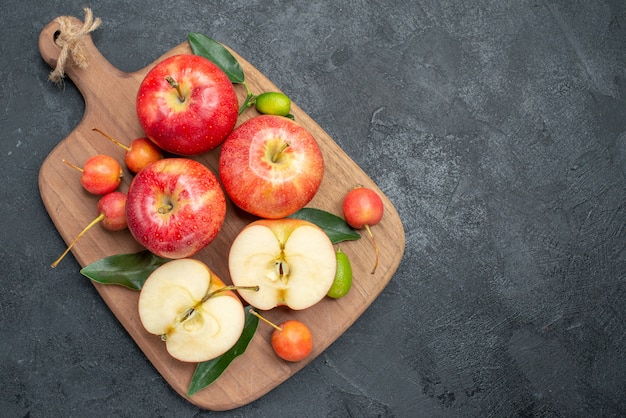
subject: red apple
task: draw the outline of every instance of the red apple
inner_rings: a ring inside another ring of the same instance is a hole
[[[219,172],[225,191],[235,204],[245,211],[262,218],[273,219],[283,218],[297,211],[311,201],[320,186],[324,172],[324,162],[322,153],[316,140],[305,128],[288,118],[274,115],[261,115],[252,118],[238,126],[226,139],[222,145],[219,163]]]
[[[148,72],[139,87],[136,104],[139,121],[146,134],[159,148],[178,155],[189,156],[204,153],[220,145],[235,126],[238,116],[238,100],[233,86],[227,75],[216,65],[206,58],[191,54],[180,54],[164,59]]]
[[[226,213],[225,196],[217,179],[213,172],[199,162],[186,158],[166,158],[152,163],[141,170],[134,178],[128,190],[127,207],[128,228],[136,240],[147,249],[158,256],[175,259],[189,257],[208,245],[217,235],[224,221]]]

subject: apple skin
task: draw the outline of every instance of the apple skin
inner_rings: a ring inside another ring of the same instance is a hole
[[[208,245],[216,237],[222,226],[226,215],[226,207],[225,196],[216,177],[210,169],[195,160],[180,157],[162,159],[154,162],[143,168],[134,178],[128,190],[126,207],[129,230],[135,239],[147,249],[158,256],[174,259],[190,257]]]
[[[244,227],[234,240],[230,248],[228,260],[231,279],[235,287],[258,286],[258,291],[238,290],[240,296],[253,306],[262,310],[268,310],[278,306],[286,306],[294,310],[302,310],[314,305],[324,298],[333,284],[337,266],[335,251],[331,241],[323,230],[313,223],[303,220],[287,218],[273,220],[260,218]]]
[[[319,189],[324,173],[324,160],[320,147],[315,139],[305,128],[288,118],[274,115],[260,115],[252,118],[238,126],[225,140],[220,151],[219,172],[224,189],[235,205],[247,212],[262,218],[277,219],[286,217],[300,209],[310,202]]]
[[[192,259],[178,259],[164,264],[150,274],[142,287],[139,298],[138,307],[141,322],[145,329],[152,334],[159,335],[164,339],[168,353],[178,360],[186,362],[201,362],[210,360],[225,353],[237,342],[243,330],[245,322],[245,315],[242,303],[235,293],[229,290],[217,291],[225,287],[224,282],[201,261]]]
[[[179,54],[165,59],[157,64],[146,74],[139,87],[136,103],[136,108],[139,121],[147,136],[162,150],[182,156],[189,156],[201,154],[211,150],[220,145],[235,126],[238,116],[238,100],[233,86],[227,75],[216,65],[206,58],[191,54]],[[182,101],[177,89],[169,83],[166,77],[170,77],[178,83],[183,100]]]

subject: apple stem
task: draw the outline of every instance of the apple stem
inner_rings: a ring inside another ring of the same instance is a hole
[[[158,210],[157,210],[159,214],[165,214],[172,210],[173,206],[172,204],[167,204],[158,208]]]
[[[286,148],[290,146],[290,143],[288,142],[284,142],[280,147],[273,155],[271,161],[275,164],[278,160],[281,154]]]
[[[283,331],[283,329],[265,318],[258,313],[252,309],[249,309],[249,313],[250,313],[266,323],[273,327],[277,330],[279,331]]]
[[[59,258],[50,265],[54,269],[67,254],[78,240],[92,227],[96,224],[104,219],[105,217],[104,213],[102,213],[85,227],[71,243]]]
[[[69,166],[81,172],[83,172],[83,169],[80,167],[64,159],[62,161]]]
[[[373,243],[375,250],[375,262],[372,272],[371,270],[371,274],[374,274],[376,270],[379,260],[379,250],[375,239],[374,236],[371,231],[370,226],[366,224],[365,226],[364,226],[370,237]]]
[[[178,94],[178,98],[181,103],[185,101],[185,96],[183,95],[179,84],[175,79],[168,75],[168,76],[165,77],[166,81],[170,84],[171,87],[175,88]]]
[[[130,148],[116,140],[110,136],[99,129],[97,128],[92,128],[92,130],[97,132],[101,134],[111,141],[115,144],[128,151],[130,150]]]

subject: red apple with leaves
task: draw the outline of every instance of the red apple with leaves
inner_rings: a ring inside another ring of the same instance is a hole
[[[288,118],[274,115],[260,115],[247,120],[230,133],[222,145],[219,163],[219,173],[226,193],[238,207],[254,215],[268,219],[283,218],[292,214],[310,202],[315,195],[322,181],[324,172],[324,160],[320,147],[311,133],[302,126]]]
[[[226,215],[226,205],[224,193],[216,177],[211,170],[199,162],[188,158],[166,158],[152,163],[142,169],[133,179],[129,188],[126,206],[129,230],[136,240],[147,249],[158,256],[174,259],[190,257],[208,245],[216,237],[222,226]]]
[[[171,153],[184,156],[202,154],[219,146],[235,126],[238,116],[238,100],[233,86],[227,75],[215,64],[203,57],[192,54],[179,54],[165,59],[157,64],[147,73],[140,85],[137,96],[136,107],[139,121],[147,136],[160,148]]]

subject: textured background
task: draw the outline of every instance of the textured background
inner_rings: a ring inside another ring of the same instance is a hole
[[[362,317],[320,357],[275,390],[247,406],[223,414],[199,410],[172,391],[121,327],[70,256],[54,271],[48,265],[65,247],[39,199],[37,177],[42,160],[80,121],[85,103],[70,81],[62,89],[46,81],[49,70],[36,48],[39,31],[57,15],[83,16],[84,1],[47,1],[34,6],[3,1],[1,57],[0,169],[3,180],[0,315],[0,410],[5,417],[81,416],[184,417],[200,416],[403,417],[531,417],[626,416],[626,92],[626,2],[619,0],[334,1],[99,1],[89,5],[104,24],[93,35],[94,42],[112,64],[124,71],[136,71],[184,40],[188,31],[204,32],[232,47],[260,70],[318,122],[379,185],[399,210],[408,240],[402,263],[389,285]]]

